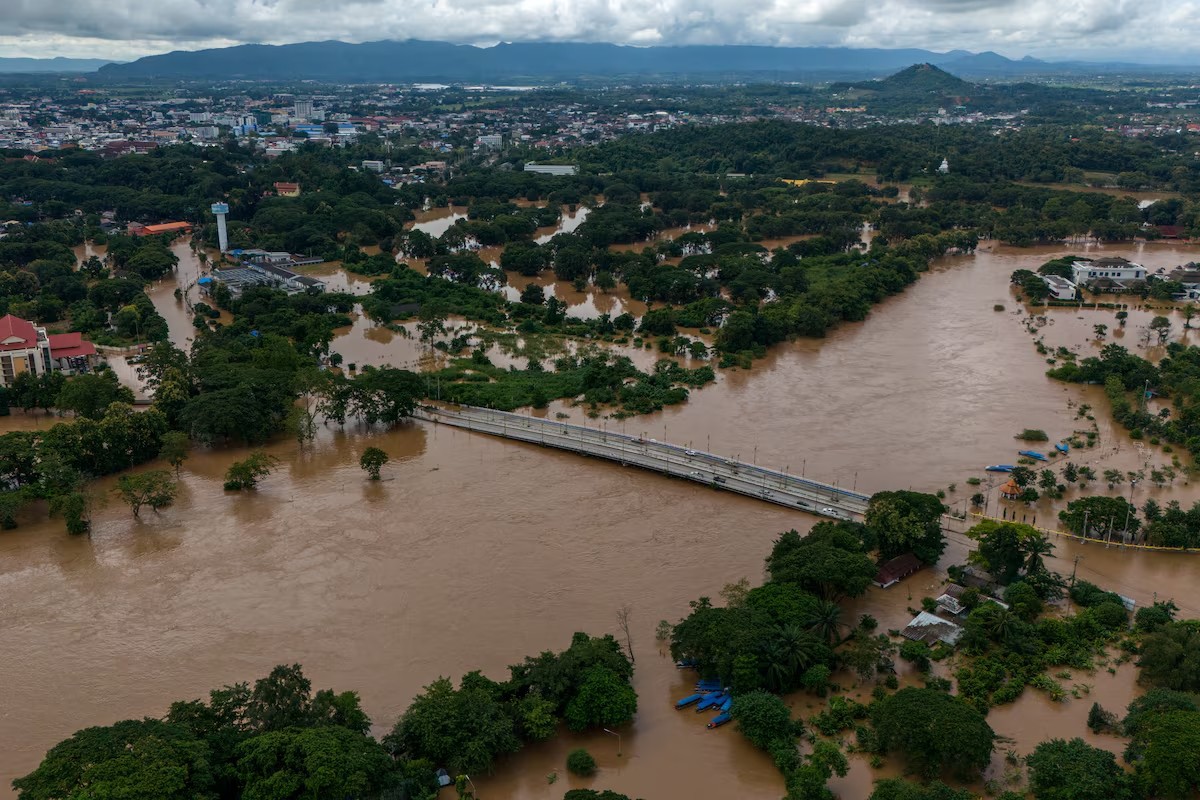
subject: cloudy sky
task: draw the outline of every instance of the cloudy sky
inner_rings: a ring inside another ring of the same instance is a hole
[[[1010,57],[1029,55],[1050,59],[1127,60],[1156,63],[1200,63],[1200,0],[0,0],[0,56],[42,57],[60,55],[124,60],[172,50],[191,50],[250,42],[279,43],[332,39],[355,41],[414,38],[484,44],[500,41],[602,41],[631,44],[734,43],[774,45],[842,45],[862,47],[919,47],[935,50],[994,50]]]

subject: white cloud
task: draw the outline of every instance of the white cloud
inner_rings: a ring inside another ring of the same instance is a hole
[[[463,42],[498,41],[604,41],[634,44],[727,43],[781,45],[837,45],[981,50],[994,49],[1011,56],[1181,62],[1195,59],[1200,51],[1191,34],[1200,15],[1200,0],[965,0],[340,0],[156,0],[152,5],[143,0],[4,0],[0,20],[0,56],[63,55],[124,58],[176,49],[198,49],[244,42],[280,43],[332,39],[355,41],[414,38]]]

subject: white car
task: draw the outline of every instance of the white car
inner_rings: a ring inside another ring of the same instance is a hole
[[[820,514],[836,518],[840,518],[840,513],[832,507],[824,507],[820,509]]]
[[[697,451],[696,451],[689,449],[685,451],[685,455],[690,456],[694,456],[698,455]]]

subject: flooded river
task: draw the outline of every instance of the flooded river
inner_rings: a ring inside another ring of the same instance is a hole
[[[777,798],[783,783],[768,757],[748,746],[732,726],[708,732],[704,716],[671,709],[695,676],[677,671],[653,639],[658,619],[678,620],[692,600],[742,576],[760,581],[763,559],[778,532],[815,521],[802,514],[607,463],[415,423],[389,432],[324,427],[314,447],[302,452],[289,440],[270,447],[283,464],[254,494],[223,493],[222,473],[244,450],[196,451],[183,467],[181,496],[175,506],[137,521],[110,493],[112,478],[94,487],[111,500],[95,512],[93,536],[73,539],[35,510],[18,530],[0,533],[0,753],[0,797],[12,778],[32,770],[47,748],[80,727],[164,712],[171,700],[198,697],[214,686],[261,677],[276,663],[301,662],[317,686],[358,690],[381,734],[427,682],[478,668],[497,678],[525,655],[567,646],[573,631],[616,632],[616,610],[631,605],[640,713],[619,742],[609,735],[563,736],[503,761],[492,777],[474,776],[483,798],[557,799],[572,785],[607,787],[652,800],[681,797]],[[1103,444],[1133,454],[1132,442],[1109,424],[1097,391],[1049,381],[1007,284],[1012,269],[1035,266],[1064,249],[997,249],[943,260],[907,292],[878,306],[865,323],[841,327],[827,339],[783,345],[749,371],[728,371],[681,407],[626,422],[629,429],[869,491],[887,488],[933,490],[959,484],[949,503],[969,493],[964,481],[990,463],[1013,460],[1018,430],[1036,426],[1058,437],[1078,425],[1068,401],[1093,404]],[[1068,573],[1078,555],[1078,575],[1146,603],[1170,595],[1188,616],[1200,616],[1194,556],[1124,551],[1060,540],[1052,567]],[[1033,691],[989,719],[1024,754],[1046,735],[1085,735],[1081,722],[1093,700],[1118,711],[1134,693],[1129,666],[1072,680],[1091,685],[1091,696],[1054,706]],[[853,607],[893,628],[940,580],[931,569],[887,592],[873,590]],[[1195,252],[1177,244],[1103,249],[1157,267],[1191,261]],[[848,800],[864,797],[880,773],[855,757],[851,773],[833,786]],[[565,752],[582,744],[598,758],[600,775],[585,783],[564,773]],[[366,481],[356,461],[367,445],[380,446],[393,457],[380,484]],[[189,315],[170,316],[173,286],[152,293],[175,333]],[[387,346],[385,333],[358,322],[346,335]],[[17,414],[0,420],[2,429],[45,426],[50,420]],[[963,562],[969,547],[956,533],[943,564]],[[1178,484],[1170,495],[1188,503],[1200,493]],[[791,698],[806,717],[814,700]]]

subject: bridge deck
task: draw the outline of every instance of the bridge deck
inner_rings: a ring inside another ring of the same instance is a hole
[[[869,498],[864,494],[717,455],[640,437],[523,415],[467,406],[443,407],[425,406],[415,414],[416,418],[478,432],[579,453],[632,465],[776,504],[820,515],[849,519],[864,515]]]

